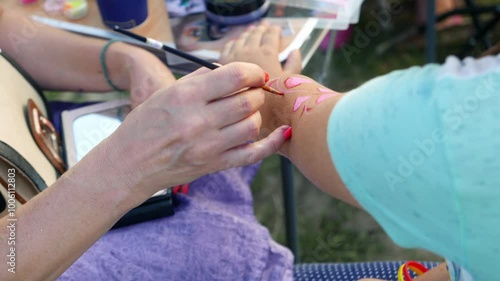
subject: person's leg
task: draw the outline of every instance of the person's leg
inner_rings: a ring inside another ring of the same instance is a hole
[[[60,281],[80,280],[84,281],[107,280],[292,280],[293,256],[289,250],[278,244],[273,240],[268,230],[258,222],[253,213],[253,203],[250,185],[258,168],[258,164],[228,170],[208,175],[190,183],[189,192],[185,195],[178,195],[176,199],[176,215],[113,230],[107,233],[60,277]]]

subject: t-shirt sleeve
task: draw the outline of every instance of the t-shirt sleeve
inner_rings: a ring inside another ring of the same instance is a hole
[[[422,246],[422,240],[432,237],[432,241],[448,241],[454,238],[443,235],[448,231],[438,231],[442,227],[457,227],[455,213],[450,211],[447,218],[441,218],[441,210],[446,209],[455,210],[454,201],[449,194],[453,181],[447,168],[447,158],[443,143],[443,132],[438,114],[440,106],[433,96],[438,65],[431,65],[424,68],[416,67],[401,71],[397,71],[370,81],[348,93],[338,103],[331,115],[328,127],[328,141],[330,153],[341,178],[356,199],[382,226],[395,242],[402,246],[409,247]],[[440,224],[442,219],[453,222],[445,226]],[[431,199],[437,196],[444,198],[439,203]],[[460,241],[453,241],[457,246]],[[439,246],[433,243],[432,247]]]
[[[500,178],[497,173],[500,169],[500,82],[500,56],[459,60],[451,56],[443,66],[431,65],[394,72],[375,79],[348,93],[339,102],[330,116],[328,127],[328,144],[330,153],[341,178],[356,199],[381,225],[396,243],[404,247],[423,248],[445,257],[463,267],[478,280],[494,280],[496,263],[500,257],[500,246],[497,241],[500,236],[500,225],[495,223],[500,215]]]

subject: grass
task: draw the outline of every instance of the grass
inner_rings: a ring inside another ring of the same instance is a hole
[[[343,262],[381,260],[406,260],[410,259],[431,260],[440,260],[436,256],[421,250],[406,250],[395,246],[374,220],[365,212],[349,206],[322,193],[296,170],[294,178],[296,190],[298,217],[299,257],[302,262]],[[378,45],[407,29],[415,23],[415,14],[414,1],[403,1],[403,12],[393,17],[388,27],[375,37],[370,37],[370,43],[348,59],[342,50],[335,50],[329,71],[323,81],[325,85],[339,91],[347,91],[356,87],[370,79],[397,69],[402,69],[426,63],[423,36],[415,36],[410,38],[384,54],[377,54],[375,51]],[[285,245],[285,232],[281,183],[278,156],[265,160],[253,186],[256,216],[266,226],[277,241]],[[447,55],[457,53],[470,36],[471,25],[440,31],[438,44],[439,62],[443,62]],[[320,77],[322,66],[325,60],[325,54],[319,50],[313,57],[303,73],[314,78]],[[376,12],[381,9],[375,1],[365,1],[362,8],[360,23],[355,25],[363,31],[372,19],[371,10]],[[498,42],[500,34],[498,28],[493,35],[493,42]],[[494,4],[496,0],[482,0],[479,4]],[[479,50],[473,50],[470,55],[479,55]]]

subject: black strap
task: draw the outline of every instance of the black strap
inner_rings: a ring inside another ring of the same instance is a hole
[[[4,211],[6,208],[6,201],[1,193],[0,194],[0,213]]]
[[[41,191],[48,187],[43,179],[36,171],[27,160],[14,149],[3,141],[0,141],[0,156],[6,159],[16,166],[14,167],[22,172],[34,183],[36,188]]]

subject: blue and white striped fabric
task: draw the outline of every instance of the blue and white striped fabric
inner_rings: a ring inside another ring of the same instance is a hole
[[[373,278],[390,281],[397,281],[397,272],[399,268],[404,262],[399,262],[393,261],[391,262],[378,262],[356,263],[337,263],[331,264],[325,263],[296,265],[294,268],[294,281],[357,281],[364,278]],[[438,265],[438,263],[428,262],[423,263],[423,265],[430,269]]]

